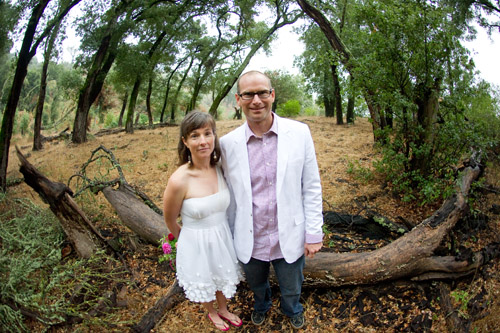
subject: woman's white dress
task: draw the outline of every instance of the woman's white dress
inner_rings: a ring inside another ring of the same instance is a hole
[[[220,168],[216,167],[218,183],[218,192],[209,196],[198,198],[191,198],[184,200],[181,210],[182,226],[177,245],[177,254],[176,261],[177,271],[176,275],[180,285],[184,290],[187,298],[194,302],[209,302],[215,300],[215,292],[220,289],[227,299],[235,294],[237,284],[243,280],[243,274],[237,259],[230,230],[228,225],[226,211],[230,201],[229,192]]]

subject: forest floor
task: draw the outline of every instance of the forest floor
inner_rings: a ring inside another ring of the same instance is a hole
[[[403,202],[374,170],[373,161],[380,157],[374,148],[371,124],[365,119],[357,119],[354,125],[336,125],[334,119],[321,117],[302,117],[297,119],[310,125],[315,145],[323,189],[324,211],[362,215],[371,209],[392,220],[415,225],[431,215],[441,203],[423,206]],[[306,322],[303,332],[440,332],[451,331],[445,320],[449,315],[442,308],[438,281],[416,282],[407,279],[373,285],[323,289],[304,289],[303,294]],[[76,145],[63,141],[48,142],[42,151],[32,152],[28,139],[13,138],[8,173],[10,179],[20,178],[14,145],[18,145],[31,163],[50,179],[66,183],[90,157],[92,151],[101,145],[111,149],[123,168],[127,181],[141,189],[160,207],[163,192],[169,176],[176,168],[177,158],[178,126],[136,131],[133,135],[122,133],[92,137],[87,143]],[[126,331],[144,315],[166,291],[175,279],[175,275],[166,263],[157,263],[161,252],[157,247],[133,240],[133,234],[122,225],[114,210],[101,193],[96,196],[88,195],[79,197],[78,202],[94,223],[108,238],[119,238],[124,246],[123,254],[132,270],[135,283],[124,288],[119,295],[119,307],[113,310],[118,322],[98,331]],[[498,258],[484,265],[472,276],[444,282],[451,290],[452,305],[466,328],[473,332],[500,332],[500,262]],[[459,245],[476,251],[491,243],[500,241],[500,215],[498,211],[500,180],[500,165],[489,163],[473,196],[474,214],[460,222],[443,242],[444,247]],[[216,331],[200,305],[185,300],[166,313],[153,332]],[[245,324],[240,328],[231,328],[231,331],[254,332],[292,331],[290,323],[272,308],[263,326],[255,327],[251,323],[252,298],[247,286],[242,282],[234,298],[230,300],[230,309],[239,314]],[[360,237],[351,229],[344,234],[328,233],[323,245],[333,247],[335,251],[358,251],[381,246],[391,240],[380,240]],[[23,182],[8,188],[8,196],[23,197],[45,206],[34,191]],[[242,124],[242,120],[224,120],[217,122],[219,137]],[[88,324],[75,324],[53,330],[59,332],[94,331],[98,328]],[[42,329],[41,323],[29,322],[34,332]],[[273,287],[273,299],[276,306],[279,290]],[[72,181],[69,186],[75,191],[76,182]]]

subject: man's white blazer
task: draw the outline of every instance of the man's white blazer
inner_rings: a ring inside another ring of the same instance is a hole
[[[274,113],[274,121],[277,121],[278,138],[277,157],[277,180],[276,187],[279,242],[285,260],[289,263],[293,263],[304,254],[305,234],[322,235],[322,199],[321,186],[314,145],[308,126],[301,122],[279,117]],[[233,233],[235,249],[239,260],[244,263],[248,263],[252,255],[254,238],[253,233],[252,194],[247,146],[245,131],[245,123],[220,139],[222,155],[222,166],[227,183],[231,193],[231,203],[227,211],[230,228]]]

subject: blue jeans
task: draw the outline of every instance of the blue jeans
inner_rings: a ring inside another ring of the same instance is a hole
[[[298,260],[290,264],[283,259],[277,259],[270,262],[261,261],[253,258],[246,264],[242,264],[246,276],[246,280],[254,294],[254,311],[261,313],[266,313],[270,308],[272,303],[271,298],[271,291],[269,281],[270,264],[272,264],[277,277],[281,293],[281,311],[290,318],[303,312],[303,307],[300,303],[301,289],[303,281],[303,270],[305,262],[305,258],[303,254]]]

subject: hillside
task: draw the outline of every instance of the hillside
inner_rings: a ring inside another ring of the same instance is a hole
[[[392,220],[415,225],[430,215],[440,204],[423,206],[403,202],[373,169],[372,162],[377,158],[370,124],[367,119],[357,119],[354,125],[337,126],[334,119],[321,117],[299,117],[310,126],[315,144],[323,189],[324,211],[363,215],[368,210],[376,211]],[[431,327],[430,331],[439,332],[446,330],[446,315],[439,304],[439,290],[434,283],[397,281],[376,286],[356,287],[327,290],[308,290],[304,292],[307,325],[304,332],[345,330],[352,331],[425,331],[424,327]],[[14,138],[9,162],[8,177],[12,179],[21,177],[13,146],[18,145],[31,162],[50,179],[66,183],[90,157],[92,151],[101,145],[113,150],[123,169],[129,183],[139,187],[159,206],[168,177],[176,168],[177,158],[178,126],[136,131],[131,135],[123,133],[91,138],[86,144],[76,145],[63,141],[48,143],[41,152],[31,152],[31,142],[21,138]],[[121,321],[137,322],[164,292],[174,279],[174,275],[167,265],[156,263],[161,250],[141,243],[134,251],[128,250],[124,254],[130,267],[135,271],[134,277],[139,283],[139,288],[128,287],[122,297],[122,306],[116,312]],[[500,290],[500,265],[498,258],[482,268],[475,276],[463,278],[450,284],[452,291],[467,292],[467,321],[481,332],[500,330],[497,318],[500,313],[498,297]],[[480,228],[473,224],[475,220],[459,226],[454,237],[475,251],[491,242],[499,241],[500,215],[491,208],[500,202],[500,193],[485,188],[500,189],[500,170],[498,165],[488,165],[482,187],[475,190],[474,209],[488,218],[487,225]],[[201,306],[184,301],[166,315],[156,332],[173,332],[185,330],[207,331],[213,329]],[[120,223],[115,213],[100,193],[97,197],[82,196],[78,201],[99,229],[106,230],[113,237],[119,234],[123,239],[131,235]],[[235,298],[230,303],[232,309],[241,315],[244,323],[241,331],[260,332],[290,330],[288,323],[273,310],[263,328],[255,329],[250,322],[250,294],[243,283]],[[8,195],[14,197],[26,197],[43,205],[35,192],[22,183],[9,188]],[[238,120],[217,121],[219,137],[242,124]],[[109,330],[123,332],[125,324],[121,324]],[[458,309],[463,303],[454,300],[454,306]],[[91,331],[92,327],[77,327],[83,331]],[[335,239],[327,238],[324,244],[328,245]],[[349,248],[356,251],[356,243],[352,243]],[[75,191],[74,180],[69,186]],[[33,329],[41,328],[35,323]],[[279,290],[273,291],[275,298]]]

